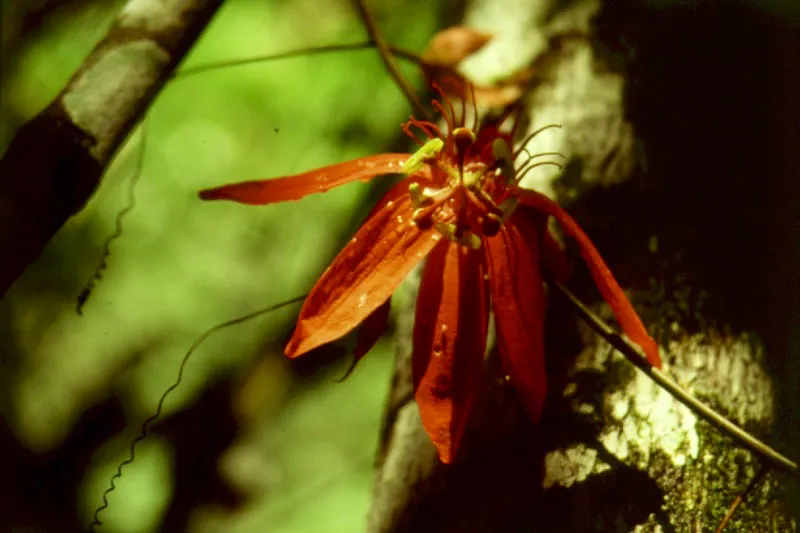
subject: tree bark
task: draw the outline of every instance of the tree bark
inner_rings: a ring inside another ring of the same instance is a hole
[[[81,210],[98,185],[103,172],[117,149],[170,77],[175,68],[197,39],[221,4],[223,0],[129,0],[105,36],[89,55],[65,87],[48,107],[18,131],[0,162],[0,297],[38,254],[69,217]]]
[[[769,299],[774,282],[792,284],[792,274],[782,274],[780,254],[766,234],[783,243],[791,230],[771,212],[795,213],[794,198],[771,195],[793,179],[790,168],[761,169],[762,182],[752,176],[763,150],[791,154],[792,140],[765,138],[764,123],[776,119],[774,108],[741,109],[741,101],[769,102],[780,93],[778,56],[793,36],[783,25],[746,7],[693,11],[634,2],[606,4],[590,1],[517,4],[504,10],[497,2],[476,2],[466,17],[479,30],[502,30],[509,46],[499,45],[484,57],[489,66],[512,62],[511,54],[531,58],[537,78],[527,99],[531,130],[551,122],[563,124],[563,141],[532,152],[560,150],[570,161],[557,182],[532,181],[529,185],[553,194],[584,225],[660,344],[666,372],[688,390],[749,431],[790,451],[785,436],[798,421],[781,404],[781,393],[792,386],[781,370],[788,367],[787,315],[774,312],[787,306]],[[549,397],[542,422],[531,425],[500,370],[495,351],[488,356],[485,389],[454,465],[442,465],[420,423],[410,375],[411,337],[417,278],[407,282],[408,303],[398,314],[396,367],[377,459],[369,533],[462,532],[714,531],[734,499],[760,469],[756,458],[701,421],[576,320],[569,307],[550,290],[546,325]],[[786,478],[771,472],[745,500],[727,531],[795,532]],[[583,267],[578,263],[570,287],[604,319],[613,319]],[[735,130],[723,120],[736,113]],[[751,72],[754,79],[742,83],[741,72]],[[743,43],[744,28],[754,36]]]

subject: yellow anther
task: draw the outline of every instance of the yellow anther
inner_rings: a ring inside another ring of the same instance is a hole
[[[413,174],[419,171],[424,165],[428,163],[437,156],[439,152],[443,149],[444,143],[440,138],[433,138],[426,143],[403,164],[402,172],[407,175]]]

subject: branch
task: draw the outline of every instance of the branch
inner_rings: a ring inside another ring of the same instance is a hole
[[[0,297],[4,294],[29,264],[37,258],[43,248],[69,217],[81,210],[99,184],[102,174],[115,152],[169,78],[175,68],[197,39],[221,4],[223,0],[164,0],[157,2],[129,0],[109,30],[51,104],[18,131],[0,162],[0,258]]]

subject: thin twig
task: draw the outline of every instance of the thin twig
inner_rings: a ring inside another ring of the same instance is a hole
[[[599,335],[660,386],[697,415],[723,433],[752,451],[776,468],[795,474],[799,474],[798,465],[728,420],[698,400],[660,370],[650,365],[640,347],[615,331],[581,302],[572,292],[556,281],[553,285],[562,293],[571,304],[578,315]]]
[[[427,110],[422,106],[413,89],[395,65],[391,50],[382,36],[376,23],[368,9],[365,0],[354,0],[354,3],[367,30],[370,38],[375,44],[380,54],[381,58],[389,73],[406,98],[415,110],[422,118],[429,119],[431,118]]]
[[[738,507],[744,500],[747,496],[766,475],[769,471],[769,467],[763,463],[758,472],[748,484],[746,488],[736,497],[717,528],[716,533],[722,533]]]
[[[373,40],[365,42],[318,46],[273,54],[263,55],[235,60],[219,61],[182,69],[173,75],[172,79],[181,79],[220,68],[243,66],[268,61],[292,58],[302,56],[322,54],[345,51],[356,51],[377,48],[377,43]],[[412,52],[392,46],[387,46],[389,53],[419,66],[424,66],[428,64],[420,56]]]

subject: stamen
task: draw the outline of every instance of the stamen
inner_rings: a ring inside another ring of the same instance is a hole
[[[437,137],[442,138],[443,136],[437,125],[429,121],[417,121],[416,126],[425,133],[431,138]]]
[[[530,163],[532,159],[541,157],[546,156],[555,156],[560,157],[563,159],[567,159],[564,155],[558,152],[546,152],[542,153],[532,154],[528,151],[528,149],[523,147],[520,150],[525,152],[528,156],[528,158],[523,164],[519,165],[520,169]]]
[[[451,128],[448,132],[452,132],[454,128],[456,116],[455,112],[454,107],[451,100],[446,93],[435,81],[432,85],[434,89],[441,95],[442,101],[446,104],[450,114],[451,119],[450,124]],[[444,111],[441,112],[445,115]]]
[[[453,121],[439,101],[433,99],[431,104],[442,116],[445,121],[448,128],[448,135],[454,131],[455,127]]]
[[[476,137],[472,130],[463,127],[459,127],[454,131],[452,136],[455,147],[458,171],[459,184],[464,185],[464,164],[467,152],[471,146],[475,143]]]
[[[476,139],[475,133],[471,130],[463,127],[458,127],[453,133],[453,135],[455,146],[459,154],[465,154],[474,143],[475,143]]]
[[[474,131],[478,131],[478,110],[476,97],[474,84],[470,83],[469,84],[471,103],[474,115],[473,118],[473,124],[471,129]]]
[[[412,119],[402,124],[402,129],[403,133],[407,135],[410,139],[422,147],[426,142],[419,138],[416,134],[411,128],[414,124],[414,120],[412,116]]]
[[[555,162],[540,162],[542,163],[537,163],[525,168],[519,172],[515,180],[515,183],[519,184],[520,182],[529,171],[537,167],[547,165],[552,165],[561,169],[564,167],[560,164]]]
[[[561,124],[550,124],[536,130],[527,136],[520,145],[522,147],[513,153],[513,158],[516,159],[521,152],[521,151],[535,136],[544,131],[551,128],[561,128]]]
[[[446,100],[453,115],[453,120],[457,127],[464,127],[466,118],[466,95],[464,89],[464,81],[453,75],[443,78],[442,84],[444,85],[451,86],[453,94],[457,94],[462,103],[461,108],[461,114],[460,118],[455,115],[454,108],[446,93],[442,93],[443,98]]]
[[[465,94],[461,94],[461,104],[462,102],[461,111],[461,119],[459,123],[462,128],[465,126],[466,116],[466,107],[467,103]]]

